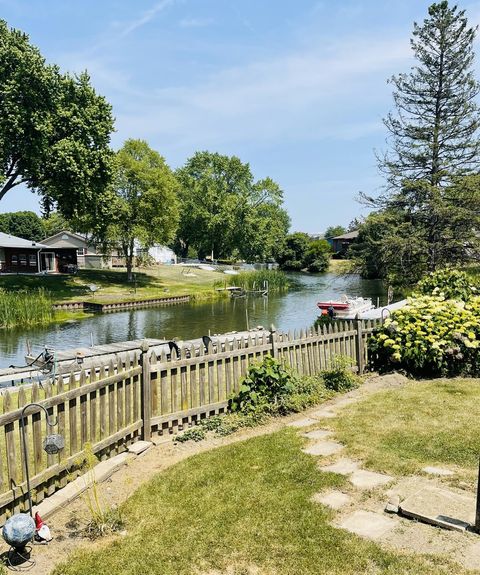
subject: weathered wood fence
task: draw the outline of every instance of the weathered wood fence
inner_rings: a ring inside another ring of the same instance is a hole
[[[302,375],[315,375],[328,367],[336,355],[345,355],[353,359],[360,373],[364,371],[368,359],[366,341],[374,324],[360,322],[338,322],[328,328],[303,330],[298,333],[258,332],[246,338],[233,335],[216,342],[214,337],[204,345],[183,347],[167,355],[164,347],[144,347],[133,352],[119,355],[109,363],[59,376],[53,381],[2,393],[3,413],[0,417],[0,525],[10,513],[27,509],[25,462],[22,449],[20,420],[22,408],[32,402],[43,404],[52,418],[59,420],[54,432],[65,436],[65,447],[59,455],[47,455],[43,450],[43,438],[52,431],[48,428],[43,411],[34,406],[28,408],[24,419],[27,436],[29,470],[34,503],[39,503],[81,473],[85,458],[92,453],[100,459],[111,457],[139,439],[151,439],[153,435],[169,435],[194,424],[199,419],[225,412],[230,396],[235,393],[250,364],[269,354]]]

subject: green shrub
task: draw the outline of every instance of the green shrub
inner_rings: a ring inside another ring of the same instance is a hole
[[[393,369],[403,369],[414,375],[427,376],[480,375],[480,363],[478,350],[480,339],[480,297],[472,297],[468,303],[431,296],[421,296],[414,298],[410,298],[407,305],[385,320],[383,326],[375,330],[368,344],[373,367],[382,371]]]
[[[206,438],[206,429],[200,426],[195,426],[174,437],[174,441],[182,443],[192,440],[198,442]]]
[[[479,293],[478,284],[465,272],[453,269],[438,270],[422,279],[417,286],[417,290],[420,295],[429,295],[441,297],[445,299],[452,299],[464,301],[466,302]]]
[[[344,392],[359,386],[359,379],[352,371],[352,367],[354,362],[350,357],[338,355],[333,358],[333,360],[331,368],[323,371],[322,374],[324,384],[326,389],[337,392]]]
[[[52,300],[51,295],[45,290],[40,288],[35,290],[8,291],[0,289],[0,328],[30,327],[29,326],[48,324],[53,319]]]
[[[243,413],[268,411],[275,410],[275,406],[280,403],[284,396],[294,393],[294,377],[292,373],[284,368],[280,363],[270,356],[268,354],[261,363],[256,363],[250,366],[247,374],[241,383],[238,395],[232,398],[229,403],[230,410],[234,412],[238,411]]]

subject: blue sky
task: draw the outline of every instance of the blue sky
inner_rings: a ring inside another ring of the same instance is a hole
[[[409,40],[414,20],[423,21],[430,3],[422,0],[344,0],[340,1],[290,0],[35,0],[0,0],[0,16],[13,27],[22,29],[50,62],[58,63],[63,71],[80,72],[87,68],[95,88],[111,102],[117,122],[111,145],[118,149],[126,138],[143,138],[164,156],[172,168],[178,167],[197,150],[208,150],[236,156],[249,163],[256,178],[271,177],[284,189],[285,205],[292,218],[292,231],[323,232],[329,224],[347,224],[365,211],[354,199],[360,190],[373,194],[383,184],[376,167],[374,149],[385,149],[386,132],[381,121],[393,104],[387,78],[412,66]],[[1,203],[0,210],[38,209],[37,197],[27,190],[12,190]],[[480,22],[480,2],[463,4],[472,25]]]

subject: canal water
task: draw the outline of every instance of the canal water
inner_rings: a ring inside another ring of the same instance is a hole
[[[381,305],[386,303],[386,296],[380,281],[364,280],[355,274],[342,275],[329,273],[314,275],[300,274],[290,274],[297,287],[284,294],[271,294],[267,297],[257,296],[216,300],[208,303],[187,304],[100,314],[87,319],[40,328],[21,330],[0,331],[0,368],[7,367],[12,364],[20,366],[24,364],[24,358],[28,340],[34,352],[40,353],[45,346],[59,350],[101,344],[146,338],[171,339],[193,339],[203,335],[239,331],[258,326],[269,327],[272,323],[280,330],[300,329],[312,326],[319,314],[316,301],[336,299],[342,295],[371,297],[375,305],[378,297]]]

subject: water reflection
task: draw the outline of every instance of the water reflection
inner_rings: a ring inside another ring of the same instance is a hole
[[[90,346],[92,340],[96,344],[138,339],[145,337],[170,339],[176,337],[182,339],[196,338],[209,333],[213,334],[245,329],[260,325],[268,327],[273,323],[278,329],[285,330],[306,328],[312,325],[318,316],[317,301],[321,299],[335,299],[346,293],[353,296],[372,297],[375,304],[378,296],[381,304],[385,304],[386,297],[380,282],[362,279],[356,275],[324,274],[320,275],[292,274],[299,287],[283,295],[271,295],[267,298],[255,297],[222,300],[200,304],[185,304],[173,306],[103,314],[85,320],[43,328],[18,331],[7,331],[0,333],[0,367],[6,367],[11,364],[22,365],[28,340],[34,352],[40,352],[45,345],[57,349],[65,349],[81,346]]]

